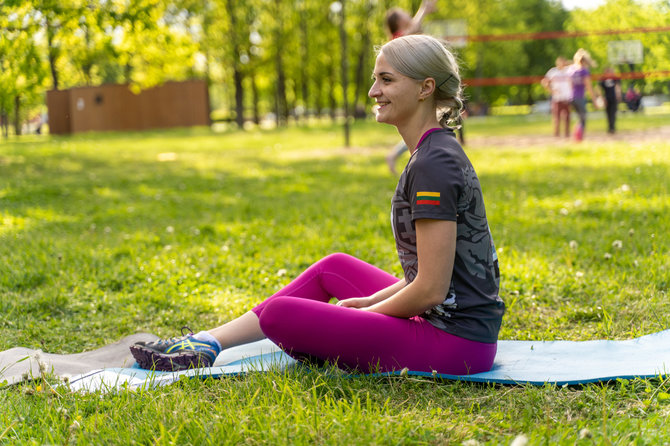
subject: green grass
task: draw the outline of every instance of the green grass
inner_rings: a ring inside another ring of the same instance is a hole
[[[331,252],[344,251],[400,275],[388,218],[390,200],[396,180],[388,174],[383,155],[398,138],[391,127],[359,122],[353,130],[353,149],[341,149],[341,131],[332,127],[214,134],[203,129],[162,132],[81,135],[67,138],[27,137],[0,143],[0,351],[19,345],[57,353],[71,353],[94,348],[140,330],[171,336],[185,323],[195,330],[230,320],[267,296],[314,261]],[[507,443],[524,433],[532,444],[661,444],[670,442],[665,420],[670,412],[670,383],[661,379],[624,381],[578,387],[506,387],[405,378],[348,378],[340,374],[296,371],[207,381],[187,381],[162,389],[99,396],[35,391],[37,382],[0,390],[0,444],[150,443],[165,444],[271,443],[306,444],[398,444]],[[501,294],[508,308],[501,333],[501,339],[623,339],[669,328],[668,294],[670,143],[587,142],[518,148],[470,147],[468,151],[483,184],[491,229],[499,252],[502,277]],[[468,120],[468,135],[543,134],[549,129],[548,119],[501,117]],[[667,122],[667,118],[625,116],[621,129],[648,128]],[[603,123],[594,120],[590,127],[595,134]]]

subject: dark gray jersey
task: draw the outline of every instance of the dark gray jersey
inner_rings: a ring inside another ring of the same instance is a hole
[[[499,273],[497,257],[487,220],[480,183],[472,165],[452,132],[448,130],[436,130],[426,136],[410,159],[400,178],[392,203],[391,218],[397,250],[407,283],[412,283],[418,271],[415,220],[424,218],[455,221],[457,225],[457,237],[455,259],[449,291],[443,302],[421,315],[433,325],[449,333],[471,340],[489,343],[496,342],[504,311],[504,304],[498,295],[499,285]]]

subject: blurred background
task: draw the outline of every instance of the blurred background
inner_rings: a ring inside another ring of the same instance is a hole
[[[0,121],[3,136],[47,132],[49,119],[74,119],[76,111],[87,115],[94,105],[101,107],[124,95],[113,90],[85,90],[99,87],[121,85],[130,92],[128,99],[105,112],[118,116],[131,109],[156,108],[173,117],[183,112],[187,121],[205,108],[204,123],[218,129],[281,126],[323,120],[350,120],[369,118],[371,102],[367,96],[376,47],[389,38],[384,27],[385,13],[394,5],[413,13],[419,9],[421,0],[343,0],[332,2],[317,0],[23,0],[0,0]],[[438,0],[436,10],[425,17],[423,31],[448,40],[460,60],[470,115],[526,113],[549,113],[548,94],[539,82],[559,55],[570,59],[578,48],[586,48],[598,65],[592,70],[594,82],[609,64],[622,78],[622,88],[635,87],[648,106],[667,107],[670,79],[670,4],[667,0],[606,0],[581,2],[552,0]],[[185,81],[192,90],[156,93],[141,105],[131,97],[167,84]],[[127,121],[143,120],[143,127],[166,126],[170,116],[156,120],[128,114]],[[61,133],[76,131],[74,121],[65,123]],[[47,108],[49,92],[74,92],[51,96],[53,110]],[[197,103],[193,111],[186,106],[190,98]]]

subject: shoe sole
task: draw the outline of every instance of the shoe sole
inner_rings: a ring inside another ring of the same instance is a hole
[[[179,371],[196,368],[207,367],[212,366],[207,359],[200,355],[191,351],[189,352],[179,352],[172,354],[168,354],[157,352],[140,345],[132,345],[130,348],[131,353],[141,368],[149,370],[164,371]]]

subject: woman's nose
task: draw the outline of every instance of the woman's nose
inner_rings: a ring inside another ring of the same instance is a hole
[[[370,89],[368,93],[368,96],[372,98],[376,97],[380,95],[380,90],[378,86],[377,82],[374,82]]]

